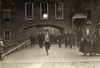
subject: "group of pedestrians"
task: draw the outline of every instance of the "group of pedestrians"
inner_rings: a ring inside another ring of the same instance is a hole
[[[70,31],[69,33],[65,34],[65,47],[69,46],[72,50],[72,48],[73,44],[75,46],[76,37],[75,34]]]
[[[92,55],[100,54],[100,41],[99,43],[100,37],[100,31],[98,28],[95,32],[95,34],[94,32],[92,36],[92,40],[91,42],[89,36],[85,37],[87,38],[83,38],[82,35],[81,29],[80,31],[79,29],[76,33],[76,34],[71,31],[70,31],[66,33],[59,33],[58,36],[57,34],[55,38],[55,35],[51,34],[49,34],[49,30],[45,30],[45,31],[44,35],[41,31],[38,35],[37,38],[40,49],[41,48],[44,46],[46,51],[47,55],[49,54],[48,51],[50,48],[51,44],[55,44],[56,43],[60,49],[62,46],[62,44],[65,44],[65,47],[70,47],[72,49],[74,45],[75,47],[75,44],[77,44],[79,48],[79,52],[82,52],[85,56],[87,53],[91,53],[89,54]],[[31,43],[31,47],[35,47],[34,46],[35,37],[34,36],[33,37],[31,33],[30,39],[32,42]],[[82,37],[83,39],[82,41]]]
[[[97,30],[93,33],[92,38],[90,39],[88,35],[87,38],[86,38],[82,42],[79,51],[82,52],[85,56],[87,53],[90,53],[90,56],[93,56],[93,55],[100,54],[100,28],[98,27]],[[92,41],[91,41],[92,40]]]
[[[72,46],[75,45],[75,35],[71,31],[69,33],[60,33],[58,35],[54,35],[49,33],[49,30],[48,29],[46,30],[45,31],[44,34],[42,32],[39,32],[39,34],[37,35],[37,37],[34,36],[34,34],[31,34],[29,38],[31,42],[30,43],[31,44],[31,47],[34,47],[34,45],[36,40],[38,41],[39,47],[42,48],[44,45],[47,53],[47,56],[49,54],[48,51],[51,45],[51,44],[57,44],[59,48],[61,48],[63,43],[65,44],[65,47],[69,46],[72,49]],[[46,46],[46,45],[48,45]],[[48,38],[49,37],[49,38]],[[48,46],[48,47],[47,47]]]

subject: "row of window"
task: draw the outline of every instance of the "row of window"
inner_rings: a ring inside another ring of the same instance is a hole
[[[25,20],[33,20],[34,18],[34,8],[33,10],[34,6],[33,8],[33,3],[29,2],[30,3],[25,3]],[[48,7],[48,3],[46,2],[42,2],[44,3],[40,3],[40,19],[45,20],[47,20],[49,15],[48,14],[48,9],[49,11]],[[55,5],[55,18],[58,19],[63,19],[63,3],[61,2],[56,2]],[[4,10],[3,15],[4,23],[10,23],[11,21],[11,11],[9,10]],[[91,10],[87,10],[87,17],[90,21],[91,17]]]
[[[33,20],[34,18],[34,8],[33,10],[34,6],[33,8],[33,3],[29,2],[31,3],[25,3],[25,20]],[[49,17],[48,12],[48,3],[44,2],[42,3],[40,3],[40,19],[44,20],[43,19],[45,20],[48,19],[48,15]],[[63,19],[63,3],[59,2],[58,2],[56,3],[55,4],[55,18],[58,19]],[[9,10],[5,10],[4,9],[3,14],[4,23],[10,23],[11,21],[11,11]]]
[[[34,13],[33,15],[34,12],[33,7],[33,3],[29,2],[31,3],[25,3],[25,19],[28,20],[32,20],[34,17]],[[46,2],[42,2],[44,3],[40,3],[40,19],[45,20],[47,20],[49,15],[48,14],[48,9],[49,11],[48,7],[48,3]],[[62,2],[58,2],[56,3],[55,4],[55,18],[58,19],[63,19],[63,3]]]

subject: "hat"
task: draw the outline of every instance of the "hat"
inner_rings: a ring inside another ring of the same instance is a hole
[[[45,32],[50,31],[47,29],[45,29]]]

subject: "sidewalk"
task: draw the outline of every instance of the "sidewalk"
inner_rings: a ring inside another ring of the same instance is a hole
[[[76,46],[71,49],[69,47],[65,48],[63,44],[62,47],[63,48],[60,48],[56,45],[52,45],[50,49],[49,54],[50,55],[46,56],[45,48],[40,49],[38,45],[34,45],[36,46],[33,48],[31,48],[29,47],[22,50],[20,50],[9,55],[3,58],[5,59],[2,61],[0,61],[0,66],[1,66],[0,68],[99,68],[100,66],[100,55],[94,56],[85,56],[81,53],[80,53],[78,48]]]

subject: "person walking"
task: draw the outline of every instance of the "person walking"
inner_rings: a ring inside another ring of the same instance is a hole
[[[29,38],[30,40],[31,49],[33,47],[34,47],[35,42],[35,38],[32,32]]]
[[[51,40],[48,29],[46,29],[45,32],[44,41],[45,45],[45,49],[48,56],[49,54],[48,50],[49,50],[51,46]]]
[[[82,32],[81,28],[78,28],[76,31],[77,43],[78,47],[80,47],[81,43],[82,36]]]
[[[68,33],[66,33],[64,39],[65,37],[65,46],[66,48],[69,44]]]
[[[42,48],[43,46],[43,40],[44,40],[42,32],[41,31],[38,35],[38,39],[39,47]]]
[[[97,29],[93,35],[93,52],[95,56],[97,54],[95,53],[100,54],[100,24],[97,28]]]
[[[63,35],[60,33],[59,32],[58,39],[58,45],[60,49],[63,42]]]

